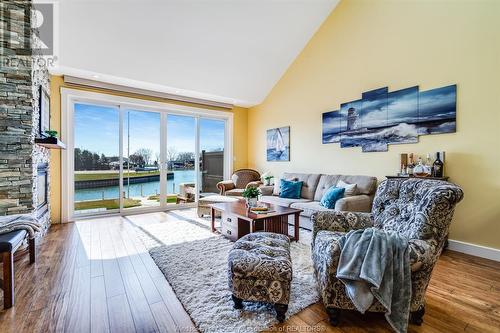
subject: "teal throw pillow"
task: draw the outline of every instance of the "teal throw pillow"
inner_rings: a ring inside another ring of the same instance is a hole
[[[301,191],[303,183],[302,181],[290,181],[282,179],[280,181],[280,192],[279,197],[284,198],[296,199],[300,199],[301,197]]]
[[[344,197],[345,188],[330,187],[324,194],[321,199],[320,204],[322,206],[329,209],[334,209],[335,207],[335,203],[340,199]]]

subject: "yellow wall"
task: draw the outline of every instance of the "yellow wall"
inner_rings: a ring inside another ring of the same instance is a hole
[[[272,171],[276,176],[285,171],[376,175],[381,179],[396,172],[399,166],[399,153],[412,152],[424,155],[429,152],[446,150],[446,171],[452,181],[462,185],[466,197],[458,206],[452,226],[450,238],[500,249],[500,6],[500,1],[359,1],[343,0],[332,13],[261,105],[250,109],[248,114],[249,166],[262,171]],[[340,103],[359,99],[363,91],[386,86],[392,91],[416,85],[425,90],[448,85],[458,84],[457,99],[457,133],[420,137],[419,144],[391,145],[386,153],[361,153],[359,148],[340,149],[339,144],[322,145],[321,140],[321,114],[326,111],[338,109]],[[291,125],[291,162],[266,163],[266,129]]]
[[[197,106],[205,109],[222,110],[234,113],[234,122],[233,127],[234,131],[233,140],[233,169],[247,168],[247,108],[236,107],[229,111],[224,109],[174,101],[166,99],[138,96],[128,93],[123,93],[111,92],[98,89],[82,88],[78,89],[96,92],[107,93],[115,95],[145,99],[160,102],[167,102],[173,104],[187,105],[196,107]],[[52,223],[61,223],[61,150],[51,150],[50,162],[51,178],[50,194],[51,214],[51,219]],[[51,129],[61,132],[61,95],[60,91],[61,87],[72,87],[69,85],[65,85],[62,76],[51,76]]]

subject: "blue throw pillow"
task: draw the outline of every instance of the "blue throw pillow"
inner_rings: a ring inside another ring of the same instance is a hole
[[[301,197],[301,191],[303,183],[302,181],[290,181],[282,179],[280,181],[280,192],[279,197],[284,198],[296,199],[300,199]]]
[[[335,207],[335,203],[344,196],[345,188],[330,187],[324,194],[321,199],[320,204],[320,205],[329,209],[334,209]]]

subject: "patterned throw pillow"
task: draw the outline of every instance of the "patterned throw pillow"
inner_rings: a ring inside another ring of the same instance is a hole
[[[336,187],[341,188],[345,188],[345,191],[344,196],[353,196],[357,194],[357,184],[348,184],[341,180],[339,180],[336,186]]]
[[[341,188],[333,186],[326,191],[321,199],[320,204],[322,206],[329,209],[334,209],[335,207],[336,202],[343,197],[344,197],[345,188]]]
[[[300,199],[301,197],[301,193],[303,182],[301,181],[290,181],[282,179],[280,181],[280,191],[279,198]]]

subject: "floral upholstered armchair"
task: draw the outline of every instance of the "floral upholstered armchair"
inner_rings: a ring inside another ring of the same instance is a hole
[[[321,212],[313,215],[313,229],[312,252],[315,275],[320,287],[322,300],[327,310],[332,325],[337,325],[341,309],[355,310],[355,308],[345,291],[344,284],[336,278],[337,267],[340,254],[338,240],[342,235],[351,230],[372,227],[387,231],[395,231],[409,240],[409,247],[411,271],[412,294],[410,306],[410,321],[414,324],[420,325],[425,311],[425,294],[433,268],[439,257],[446,241],[455,206],[463,197],[463,191],[457,185],[444,181],[416,179],[389,179],[382,182],[378,187],[374,200],[371,213],[343,212]],[[380,312],[385,310],[378,301],[374,301],[369,311]]]
[[[262,183],[260,180],[260,175],[257,171],[250,169],[241,169],[234,172],[230,180],[222,181],[217,184],[217,188],[219,189],[221,195],[232,196],[241,196],[244,190],[248,187],[259,187]]]

